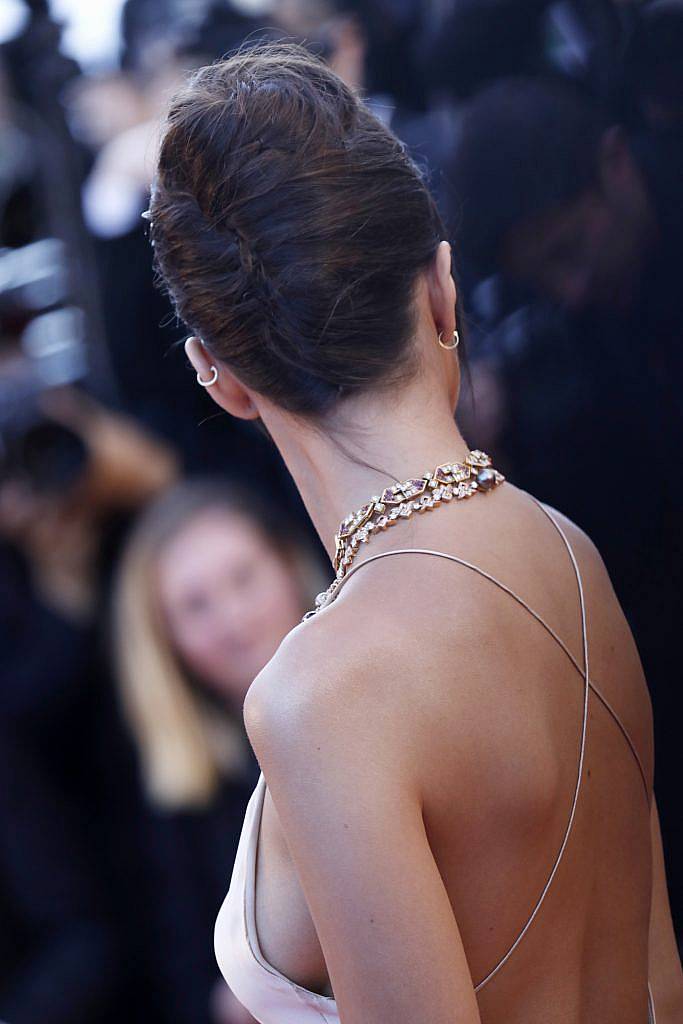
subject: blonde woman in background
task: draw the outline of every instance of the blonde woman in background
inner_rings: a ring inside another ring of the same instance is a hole
[[[197,480],[177,484],[145,510],[128,538],[117,573],[113,604],[113,646],[122,707],[136,747],[146,803],[139,839],[146,867],[149,963],[158,983],[160,1004],[174,1024],[245,1024],[253,1020],[219,979],[212,949],[213,924],[231,871],[246,803],[258,776],[258,766],[244,733],[241,705],[249,685],[305,611],[321,581],[321,571],[300,540],[292,543],[291,526],[245,491],[220,480]]]

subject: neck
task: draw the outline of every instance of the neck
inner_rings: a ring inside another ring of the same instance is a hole
[[[322,542],[332,559],[335,546],[334,537],[342,519],[389,485],[431,471],[439,464],[463,460],[469,450],[455,422],[451,405],[446,395],[432,403],[404,401],[397,404],[395,393],[392,400],[378,401],[377,397],[349,400],[320,427],[316,428],[272,409],[262,417],[292,476]]]

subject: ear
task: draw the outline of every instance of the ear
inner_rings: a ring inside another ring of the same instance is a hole
[[[431,273],[429,277],[429,292],[432,314],[437,330],[442,330],[445,337],[449,338],[456,326],[455,311],[457,292],[454,279],[451,270],[451,247],[449,241],[441,240],[438,245]]]
[[[184,348],[187,356],[198,375],[204,380],[209,380],[218,373],[215,382],[205,388],[217,404],[233,416],[243,419],[257,419],[260,414],[252,398],[252,394],[235,376],[226,366],[210,355],[201,339],[195,336],[191,336],[185,340]]]

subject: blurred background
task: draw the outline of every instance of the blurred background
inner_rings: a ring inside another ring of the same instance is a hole
[[[427,174],[448,222],[466,315],[469,372],[458,415],[464,434],[518,484],[565,512],[590,534],[602,553],[640,649],[655,709],[656,783],[675,926],[683,942],[683,868],[678,643],[681,631],[681,338],[683,326],[683,2],[598,0],[110,0],[0,0],[0,864],[0,1018],[12,1024],[250,1024],[251,1020],[219,978],[212,947],[213,922],[229,881],[244,811],[259,772],[242,727],[241,706],[248,685],[329,580],[330,570],[278,455],[258,429],[220,413],[197,383],[182,348],[183,334],[154,278],[144,219],[160,115],[182,77],[248,38],[293,36],[324,57],[398,133]]]

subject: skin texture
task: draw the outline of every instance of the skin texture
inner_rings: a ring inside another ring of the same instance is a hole
[[[576,782],[583,694],[582,678],[559,647],[526,611],[487,580],[445,560],[409,554],[381,560],[357,572],[331,605],[293,630],[248,690],[243,719],[267,783],[257,858],[256,925],[265,959],[290,978],[315,991],[334,992],[343,1024],[478,1024],[531,1024],[532,1020],[568,1024],[645,1024],[647,971],[651,973],[659,1024],[680,1024],[683,986],[665,891],[655,863],[654,938],[649,941],[653,868],[650,810],[654,757],[650,700],[637,652],[598,551],[581,529],[560,516],[581,567],[587,606],[591,676],[623,720],[644,763],[648,793],[622,735],[597,699],[591,702],[582,788],[570,843],[542,910],[508,963],[477,995],[473,988],[499,960],[524,924],[542,889],[563,838]],[[211,394],[236,416],[260,416],[279,446],[329,554],[338,520],[384,484],[463,457],[468,448],[453,419],[459,384],[458,357],[435,344],[438,330],[453,331],[455,296],[448,243],[442,242],[416,293],[420,372],[400,390],[352,400],[327,419],[323,430],[283,413],[240,384],[223,364]],[[372,539],[367,554],[408,546],[435,548],[464,557],[511,586],[553,626],[580,663],[582,651],[577,586],[567,551],[553,526],[527,494],[508,482],[492,492],[412,519]],[[185,350],[204,380],[214,360],[197,338]],[[377,472],[348,459],[334,440],[374,467]],[[648,941],[659,958],[656,967],[648,965]]]

